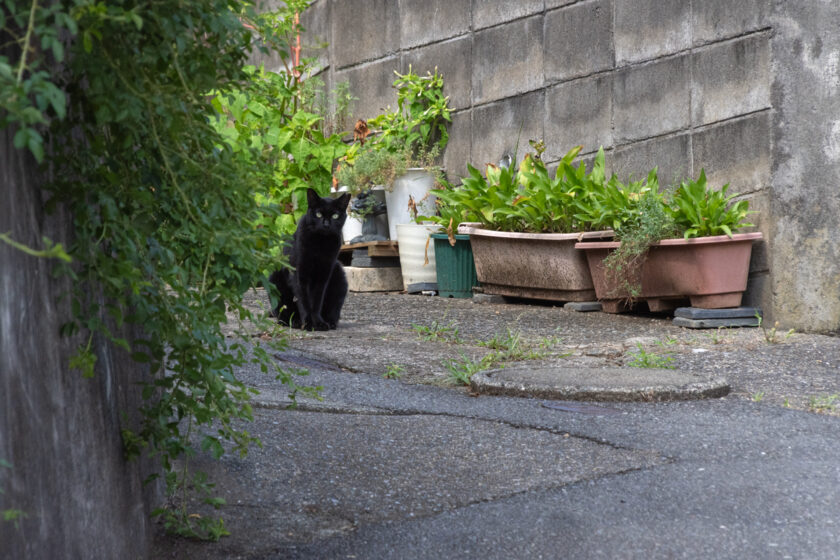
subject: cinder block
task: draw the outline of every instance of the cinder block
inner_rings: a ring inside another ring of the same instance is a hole
[[[696,52],[692,55],[692,121],[695,126],[703,125],[763,109],[771,106],[770,92],[771,76],[769,34],[762,34],[711,46]]]
[[[545,50],[544,55],[545,75],[546,81],[566,80],[609,69],[614,66],[614,59],[612,33],[612,0],[599,0],[597,1],[574,5],[566,8],[547,13],[545,20]]]
[[[685,55],[640,66],[627,68],[614,74],[614,131],[616,143],[625,143],[630,141],[644,139],[688,128],[690,121],[689,56]]]
[[[611,115],[612,95],[612,75],[607,74],[568,82],[549,88],[546,93],[546,108],[545,139],[547,147],[546,156],[549,160],[560,159],[571,147],[582,144],[585,151],[597,150],[599,146],[610,146],[612,142]]]
[[[472,46],[472,37],[464,36],[453,40],[429,45],[418,49],[414,49],[404,54],[402,58],[402,66],[405,71],[410,65],[417,74],[423,75],[427,72],[434,72],[436,66],[444,79],[444,93],[449,96],[449,104],[451,109],[464,109],[469,107],[471,102]]]
[[[328,67],[330,63],[330,55],[329,46],[332,42],[331,29],[331,4],[324,0],[310,4],[308,9],[303,12],[300,17],[301,24],[305,30],[301,38],[301,56],[305,58],[317,58],[316,67],[320,69]]]
[[[503,25],[479,32],[474,34],[473,51],[472,92],[474,104],[480,104],[535,90],[543,85],[543,16],[536,16]]]
[[[472,114],[472,122],[473,138],[477,139],[472,144],[470,162],[483,172],[486,163],[496,163],[505,155],[513,155],[516,151],[520,160],[529,149],[528,140],[544,138],[543,124],[544,120],[544,92],[538,91],[526,95],[515,97],[473,109]]]
[[[685,133],[627,145],[616,149],[612,158],[612,172],[616,173],[621,180],[627,180],[631,178],[637,180],[645,178],[651,169],[658,167],[658,176],[661,187],[665,187],[692,175],[692,163],[689,134]]]
[[[399,4],[400,16],[400,44],[403,49],[410,48],[443,40],[465,33],[470,29],[470,15],[471,0],[434,0],[412,1],[401,0]]]
[[[578,2],[580,0],[545,0],[545,6],[547,11],[552,9],[561,7]]]
[[[403,285],[401,271],[400,267],[382,268],[360,268],[359,267],[344,267],[348,282],[349,291],[355,292],[403,291]]]
[[[394,53],[399,49],[400,30],[399,9],[398,1],[390,0],[342,0],[332,3],[331,23],[334,46],[332,50],[333,62],[336,68],[341,68]]]
[[[469,110],[452,114],[452,123],[449,128],[450,136],[444,155],[443,163],[448,179],[456,185],[460,182],[459,178],[468,175],[467,164],[471,163],[472,129],[471,114]]]
[[[626,64],[653,59],[661,56],[678,52],[689,48],[691,35],[690,0],[615,0],[614,40],[616,61],[619,66]]]
[[[771,8],[771,0],[704,0],[692,2],[691,12],[692,32],[694,44],[698,45],[740,35],[744,33],[768,27]]]
[[[701,168],[705,170],[707,179],[711,185],[718,187],[730,182],[731,192],[748,193],[762,190],[771,184],[771,138],[772,134],[771,115],[768,110],[744,118],[726,122],[695,133],[693,140],[693,167],[695,175],[699,175]]]
[[[543,0],[516,0],[514,3],[509,0],[482,0],[473,2],[473,29],[477,30],[507,22],[543,11]]]
[[[352,122],[359,118],[368,119],[380,114],[389,106],[395,110],[397,101],[396,90],[391,86],[395,78],[394,71],[401,70],[400,59],[395,56],[371,63],[358,66],[344,70],[333,72],[335,82],[347,80],[350,85],[350,91],[357,99],[354,103]]]

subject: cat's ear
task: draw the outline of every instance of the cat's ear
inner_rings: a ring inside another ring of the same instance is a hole
[[[308,208],[312,208],[316,207],[319,203],[320,197],[316,191],[311,188],[307,188],[307,198]]]
[[[342,210],[346,210],[348,206],[351,197],[351,193],[345,193],[336,199],[339,206]]]

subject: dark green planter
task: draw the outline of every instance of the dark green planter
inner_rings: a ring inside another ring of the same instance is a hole
[[[450,245],[448,237],[445,233],[434,233],[430,235],[434,241],[438,292],[441,297],[469,298],[473,295],[472,288],[479,285],[477,278],[470,241],[469,235],[455,235],[456,242],[454,246]]]

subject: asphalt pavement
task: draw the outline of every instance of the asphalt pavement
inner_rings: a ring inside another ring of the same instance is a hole
[[[443,558],[840,558],[840,421],[834,407],[840,404],[840,338],[760,329],[695,330],[674,326],[668,316],[580,313],[554,306],[519,303],[488,303],[396,294],[350,294],[338,330],[325,333],[290,332],[289,348],[275,357],[283,367],[309,371],[300,381],[321,388],[322,400],[304,399],[291,411],[285,387],[256,369],[242,368],[238,377],[261,392],[255,399],[255,421],[245,428],[264,442],[245,457],[227,453],[219,462],[199,455],[193,465],[206,471],[228,504],[220,511],[232,535],[212,544],[158,535],[154,558],[368,558],[372,559]],[[575,393],[554,394],[536,391],[526,383],[529,370],[540,385],[556,371],[581,387],[613,379],[626,387],[642,371],[678,388],[683,378],[726,383],[727,391],[710,392],[702,398],[652,399],[569,400]],[[517,372],[521,392],[498,396],[455,379],[480,369]],[[264,295],[256,293],[251,305],[265,305]]]

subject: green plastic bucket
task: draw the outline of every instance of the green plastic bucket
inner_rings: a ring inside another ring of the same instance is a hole
[[[455,236],[456,242],[454,246],[450,245],[447,233],[434,233],[430,235],[434,241],[438,292],[441,297],[464,298],[469,298],[473,296],[472,288],[479,285],[477,277],[469,235],[463,235],[459,234]]]

